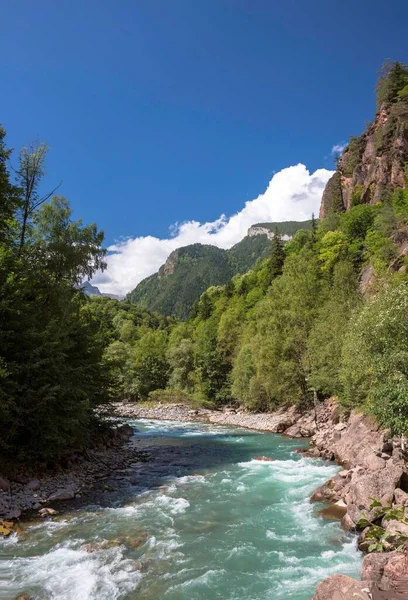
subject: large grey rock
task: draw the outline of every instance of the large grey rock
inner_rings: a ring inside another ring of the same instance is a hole
[[[9,492],[10,490],[10,482],[5,478],[1,476],[0,477],[0,490],[2,491]]]
[[[34,478],[29,481],[26,486],[29,490],[36,491],[40,488],[40,483],[39,479]]]
[[[70,488],[65,488],[67,489],[62,489],[57,491],[49,496],[48,500],[51,501],[57,501],[73,499],[75,496],[75,492]]]
[[[385,467],[378,471],[370,471],[363,473],[357,470],[353,473],[345,499],[346,503],[356,505],[358,509],[368,511],[373,498],[378,499],[384,504],[393,498],[396,487],[398,487],[403,471],[402,466],[387,462]]]

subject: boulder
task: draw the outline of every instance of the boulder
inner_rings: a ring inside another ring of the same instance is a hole
[[[256,460],[266,462],[270,462],[274,461],[274,459],[270,457],[264,456],[259,456],[254,459]]]
[[[302,437],[301,430],[298,424],[294,424],[284,431],[285,435],[290,436],[288,437],[298,438]]]
[[[18,595],[16,598],[16,600],[31,600],[31,596],[27,593],[25,593]]]
[[[54,509],[47,507],[45,507],[39,510],[39,515],[43,518],[47,517],[48,516],[54,516],[58,514],[58,513],[59,512]]]
[[[373,498],[379,499],[384,505],[393,498],[395,489],[399,484],[403,471],[401,465],[395,465],[390,462],[386,462],[384,468],[376,472],[369,471],[365,472],[358,470],[354,471],[345,498],[346,503],[355,505],[360,510],[368,511]]]
[[[394,501],[395,505],[400,506],[408,506],[408,494],[399,488],[396,488],[394,492]]]
[[[370,581],[376,584],[380,582],[383,576],[384,572],[384,568],[390,557],[395,554],[395,552],[385,553],[381,553],[375,552],[366,555],[363,560],[362,568],[361,573],[361,578],[365,580]]]
[[[371,418],[353,411],[350,416],[348,424],[345,429],[342,422],[338,424],[341,425],[341,438],[334,444],[333,449],[336,459],[347,468],[360,465],[370,470],[376,470],[384,467],[385,462],[381,459],[375,456],[375,452],[383,447],[384,439],[384,432],[379,430]]]
[[[75,496],[75,492],[70,488],[65,488],[57,491],[50,495],[48,499],[50,501],[56,501],[69,500],[74,498]]]
[[[346,515],[347,511],[347,507],[344,502],[340,500],[340,501],[334,503],[318,511],[319,515],[327,519],[336,520],[341,520]]]
[[[0,477],[0,490],[5,492],[9,492],[10,490],[10,482],[5,478],[1,476]]]
[[[38,479],[34,478],[29,481],[26,486],[29,490],[36,491],[39,489],[40,489],[40,482]]]
[[[353,531],[356,529],[356,525],[347,512],[343,517],[341,523],[342,527],[347,531]]]
[[[364,598],[364,593],[369,593],[370,589],[370,584],[365,581],[358,581],[348,576],[335,574],[325,579],[318,584],[312,600],[356,600],[356,597]],[[369,597],[367,594],[367,600]]]
[[[397,538],[399,536],[403,536],[408,538],[408,525],[400,521],[396,520],[383,520],[382,525],[386,530],[389,533]]]
[[[134,432],[133,428],[128,424],[124,424],[119,426],[116,428],[117,435],[124,439],[127,439],[133,436]]]

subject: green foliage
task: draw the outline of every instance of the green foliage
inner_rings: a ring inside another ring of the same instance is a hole
[[[390,520],[396,521],[404,524],[408,524],[408,522],[405,516],[405,511],[404,507],[393,507],[392,500],[385,506],[377,499],[371,498],[372,502],[370,506],[370,510],[374,514],[371,520],[365,515],[358,521],[357,526],[361,529],[366,529],[364,539],[369,543],[368,552],[383,552],[396,550],[401,551],[406,548],[408,541],[408,537],[400,533],[392,533],[388,531],[382,526],[374,523],[380,519],[384,522]]]
[[[23,150],[19,167],[25,171],[16,173],[22,185],[18,188],[11,185],[4,160],[10,156],[3,144],[0,149],[0,196],[4,203],[0,218],[0,314],[0,448],[3,461],[50,459],[61,454],[66,450],[87,442],[97,426],[93,408],[108,400],[109,384],[102,357],[104,348],[98,332],[98,325],[87,310],[87,301],[83,294],[75,288],[82,276],[92,276],[98,268],[103,268],[105,251],[101,247],[103,236],[94,226],[84,227],[81,222],[71,222],[68,202],[62,198],[54,198],[47,206],[37,192],[37,184],[44,171],[44,146],[33,151]],[[31,193],[24,186],[31,176]]]
[[[348,407],[358,403],[364,403],[366,409],[373,413],[382,425],[391,427],[397,434],[408,433],[408,354],[406,343],[408,332],[408,290],[405,282],[395,286],[389,285],[384,287],[378,295],[367,302],[351,319],[345,339],[343,351],[343,365],[341,375],[344,387],[343,403]]]
[[[319,247],[319,258],[321,262],[323,272],[331,272],[337,262],[344,259],[347,255],[348,251],[348,239],[346,234],[341,231],[337,230],[335,231],[330,231],[326,233],[320,242]]]
[[[365,142],[363,137],[350,136],[349,142],[344,152],[343,156],[341,160],[341,169],[344,176],[348,177],[352,177],[355,169],[359,164],[361,160],[365,145]]]
[[[352,208],[362,203],[363,187],[362,185],[358,184],[356,184],[353,189],[352,191],[351,200],[351,206]]]
[[[269,262],[269,267],[270,279],[271,281],[277,277],[282,274],[285,256],[282,239],[279,230],[276,226],[274,236],[271,243],[271,256]]]
[[[333,280],[326,300],[319,309],[308,339],[308,348],[310,367],[309,385],[326,395],[339,395],[342,389],[339,374],[344,337],[351,314],[362,303],[358,290],[358,284],[355,267],[350,261],[345,260],[337,264],[334,268]]]
[[[399,99],[404,100],[407,96],[406,90],[408,85],[408,66],[403,63],[386,61],[381,69],[377,87],[377,107],[380,107],[384,103],[393,103]]]
[[[211,286],[223,286],[235,275],[245,273],[250,269],[254,267],[257,261],[266,258],[270,255],[270,243],[266,235],[245,236],[241,241],[227,251],[222,249],[207,245],[195,244],[182,248],[171,254],[165,265],[157,273],[140,282],[136,288],[128,294],[128,299],[146,309],[159,312],[165,315],[171,315],[177,318],[184,319],[190,316],[194,305],[205,291]],[[278,225],[282,235],[293,235],[301,228],[311,229],[313,221],[297,222],[291,222],[262,224],[257,226],[274,230]]]

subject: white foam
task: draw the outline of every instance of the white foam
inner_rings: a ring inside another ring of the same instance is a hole
[[[135,568],[135,564],[132,560],[123,558],[123,549],[119,547],[97,552],[89,553],[83,550],[75,549],[72,544],[66,543],[57,547],[44,555],[27,558],[21,558],[5,561],[4,567],[9,569],[14,574],[13,581],[5,583],[11,593],[18,592],[22,582],[25,589],[38,588],[44,591],[50,600],[114,600],[137,587],[142,577],[141,573]]]

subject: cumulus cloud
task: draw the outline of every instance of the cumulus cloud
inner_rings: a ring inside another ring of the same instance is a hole
[[[247,201],[241,211],[229,217],[223,214],[216,221],[204,223],[193,221],[172,225],[168,237],[162,239],[150,236],[139,237],[120,241],[109,247],[109,253],[107,258],[108,268],[105,272],[96,274],[92,282],[104,293],[124,294],[133,289],[141,280],[157,271],[171,252],[177,248],[195,243],[210,244],[227,249],[240,241],[246,234],[249,227],[255,223],[264,222],[296,220],[300,221],[310,219],[313,213],[318,214],[323,189],[333,172],[325,169],[319,169],[311,174],[302,163],[284,169],[274,174],[265,192],[253,200]]]
[[[331,154],[333,155],[337,155],[342,153],[345,148],[347,144],[344,142],[340,142],[342,143],[336,144],[332,147]]]

